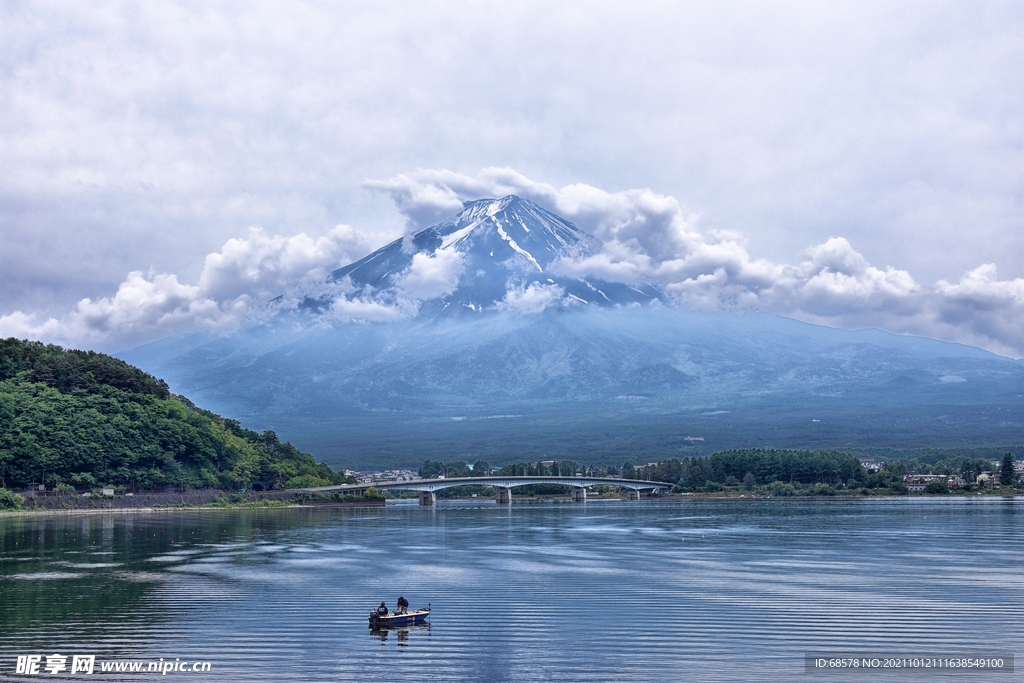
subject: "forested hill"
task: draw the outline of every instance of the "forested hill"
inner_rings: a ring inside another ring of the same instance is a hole
[[[104,354],[9,338],[0,341],[0,486],[18,488],[40,483],[86,490],[105,485],[143,490],[162,487],[282,488],[343,483],[346,478],[287,443],[281,443],[273,432],[258,433],[242,427],[238,422],[196,407],[186,398],[171,394],[166,383],[124,362]]]

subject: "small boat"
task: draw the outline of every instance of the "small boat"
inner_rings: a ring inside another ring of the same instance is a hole
[[[415,610],[410,610],[400,613],[392,612],[382,615],[376,611],[369,612],[369,627],[374,629],[390,627],[408,626],[413,625],[424,624],[430,613],[430,608],[428,604],[428,607]]]

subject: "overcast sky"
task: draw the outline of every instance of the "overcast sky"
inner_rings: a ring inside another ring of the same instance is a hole
[[[708,306],[705,294],[694,295],[694,249],[730,250],[741,276],[714,262],[760,308],[843,326],[869,325],[975,343],[1011,356],[1024,351],[1024,2],[733,2],[700,3],[144,3],[106,4],[68,2],[0,4],[0,332],[111,347],[199,326],[230,328],[222,313],[292,282],[309,281],[407,230],[427,204],[406,201],[418,192],[435,192],[438,211],[478,190],[522,189],[579,219],[595,216],[572,197],[613,197],[617,212],[647,207],[639,191],[671,205],[675,232],[612,235],[605,261],[589,265],[607,270],[647,257],[648,274],[677,289],[681,305]],[[822,303],[808,294],[809,282],[846,267],[858,288]],[[157,310],[124,307],[142,297],[162,301]],[[496,180],[494,168],[513,170],[520,181]]]

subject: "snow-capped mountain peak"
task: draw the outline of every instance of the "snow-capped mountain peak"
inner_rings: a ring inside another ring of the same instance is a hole
[[[559,257],[587,252],[594,246],[594,238],[567,221],[531,202],[513,195],[498,199],[485,199],[465,203],[464,210],[451,219],[426,229],[413,236],[413,242],[429,247],[435,238],[440,238],[439,248],[453,248],[464,253],[487,251],[488,258],[512,258],[514,254],[521,256],[539,271]],[[498,248],[493,256],[491,247]]]
[[[567,278],[551,272],[551,266],[561,258],[586,256],[597,248],[597,240],[573,224],[533,202],[514,195],[497,199],[482,199],[464,203],[464,209],[452,218],[391,243],[362,259],[331,273],[335,282],[346,278],[365,295],[383,297],[400,295],[431,302],[425,307],[449,313],[500,308],[509,302],[509,296],[532,288],[567,304],[593,304],[602,306],[648,302],[661,295],[654,287],[634,287],[591,279]],[[459,263],[462,268],[449,270],[452,285],[439,296],[425,288],[417,293],[416,267],[429,268],[431,259],[439,259],[443,252],[445,264]]]

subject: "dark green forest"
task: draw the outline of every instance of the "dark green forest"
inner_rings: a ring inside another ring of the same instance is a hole
[[[749,449],[720,452],[705,458],[687,458],[679,461],[677,481],[681,481],[684,486],[705,486],[708,481],[721,484],[734,481],[742,482],[750,473],[758,485],[777,481],[810,485],[818,483],[832,485],[853,481],[862,482],[866,480],[867,473],[857,458],[846,453],[826,451],[774,450]],[[655,470],[666,470],[665,464],[660,464]],[[657,474],[670,476],[676,472],[662,473]]]
[[[243,489],[287,488],[345,483],[347,478],[283,441],[272,431],[260,433],[242,427],[240,423],[197,407],[184,397],[171,394],[165,382],[106,354],[64,349],[58,346],[9,338],[0,341],[0,486],[12,489],[40,484],[63,491],[113,487],[123,490],[148,490],[165,487]]]

